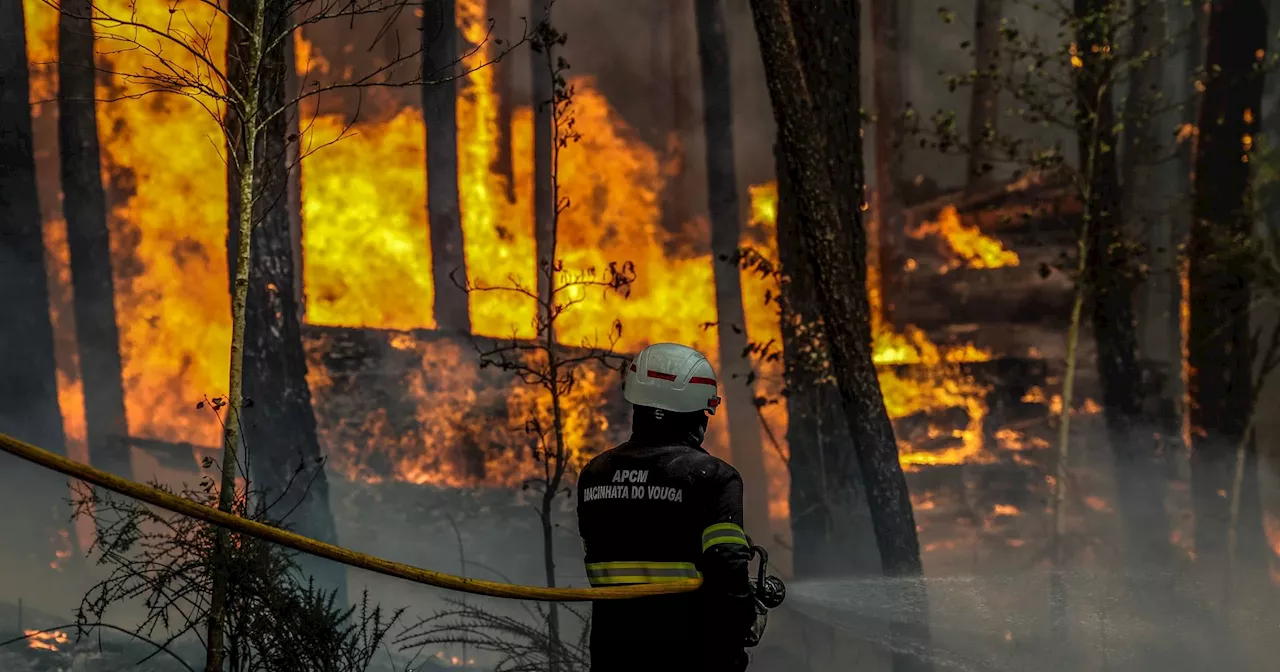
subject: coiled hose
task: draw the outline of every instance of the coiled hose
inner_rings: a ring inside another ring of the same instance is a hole
[[[166,510],[336,562],[421,584],[464,593],[510,599],[564,602],[629,599],[638,597],[691,592],[701,585],[701,579],[682,579],[668,583],[590,588],[555,588],[517,585],[473,579],[429,570],[387,560],[323,542],[255,521],[236,516],[66,458],[0,432],[0,450],[46,468]]]

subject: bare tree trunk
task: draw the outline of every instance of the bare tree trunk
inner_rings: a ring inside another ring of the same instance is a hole
[[[1053,487],[1052,573],[1050,577],[1049,602],[1052,634],[1057,646],[1056,654],[1059,659],[1068,657],[1070,650],[1070,634],[1067,630],[1067,603],[1064,573],[1066,562],[1066,494],[1070,482],[1069,473],[1071,411],[1075,402],[1074,391],[1077,372],[1078,348],[1083,308],[1087,291],[1084,283],[1090,261],[1089,239],[1091,224],[1086,216],[1079,234],[1077,248],[1077,283],[1073,300],[1065,354],[1065,370],[1058,430],[1058,442]],[[1054,669],[1069,669],[1065,660],[1059,660]]]
[[[709,204],[720,357],[720,379],[724,392],[732,460],[746,484],[745,527],[762,540],[772,538],[768,506],[768,483],[763,458],[761,432],[755,400],[754,374],[749,355],[738,256],[741,221],[733,139],[732,93],[728,43],[722,0],[696,0],[695,9],[703,98]]]
[[[306,301],[304,282],[304,259],[302,239],[304,225],[302,213],[302,179],[300,165],[302,151],[301,144],[301,121],[298,107],[294,106],[287,114],[288,138],[288,203],[289,223],[294,271],[294,295],[299,320],[305,323]],[[285,100],[297,100],[301,90],[296,63],[296,34],[290,31],[284,46],[285,72]],[[299,36],[302,29],[298,28]]]
[[[265,48],[266,0],[234,0],[228,7],[228,14],[236,19],[228,37],[227,77],[242,94],[242,101],[228,112],[224,129],[228,142],[228,263],[230,268],[232,327],[228,389],[226,401],[218,508],[227,513],[233,510],[236,498],[236,479],[241,470],[242,423],[246,314],[257,181],[257,135],[254,131],[260,123],[260,79],[254,76]],[[230,568],[228,554],[230,538],[226,530],[219,528],[216,533],[209,609],[206,619],[206,651],[205,672],[221,672],[225,651],[225,632]]]
[[[306,377],[307,367],[297,303],[294,250],[288,194],[290,167],[287,111],[274,117],[259,136],[256,163],[256,199],[245,329],[244,376],[245,397],[253,403],[244,412],[246,459],[255,489],[261,494],[269,520],[290,524],[298,533],[329,543],[337,542],[336,525],[329,505],[329,489]],[[286,103],[285,49],[293,44],[290,38],[263,54],[259,76],[262,117],[277,113]],[[318,588],[336,592],[335,603],[343,609],[347,603],[345,566],[303,554],[297,558],[303,573],[315,579]],[[272,9],[266,21],[270,35],[282,34],[284,16]]]
[[[1113,14],[1108,0],[1076,0],[1076,13],[1083,27],[1076,38],[1084,67],[1077,69],[1077,129],[1079,154],[1089,167],[1081,179],[1089,181],[1087,204],[1091,263],[1083,278],[1092,300],[1092,322],[1098,350],[1097,363],[1108,435],[1115,461],[1119,507],[1126,526],[1132,560],[1145,565],[1170,559],[1169,525],[1164,506],[1165,486],[1152,429],[1143,422],[1143,373],[1137,358],[1137,338],[1132,298],[1136,290],[1138,269],[1130,254],[1134,241],[1124,232],[1117,161],[1113,86],[1114,74],[1101,54],[1114,43]],[[1125,165],[1132,184],[1128,184],[1125,215],[1132,221],[1140,217],[1137,198],[1150,195],[1153,185],[1148,181],[1154,162],[1151,114],[1143,114],[1152,91],[1159,89],[1159,71],[1143,67],[1135,71],[1127,104]],[[1136,40],[1150,39],[1141,33],[1148,11],[1139,9]]]
[[[427,137],[428,222],[430,231],[435,299],[434,314],[438,330],[470,335],[471,330],[468,296],[461,284],[467,282],[464,239],[460,215],[458,184],[457,123],[457,80],[450,81],[423,85],[423,103]],[[422,34],[426,73],[436,73],[429,78],[451,77],[456,73],[459,56],[456,4],[453,0],[441,0],[425,6]]]
[[[540,302],[550,299],[555,275],[544,271],[554,265],[555,244],[554,225],[557,205],[554,199],[552,183],[554,130],[552,124],[553,93],[547,52],[534,47],[530,53],[532,85],[534,160],[533,178],[536,275],[538,282],[537,292]],[[535,25],[550,21],[550,7],[545,0],[530,0],[530,19]]]
[[[1189,0],[1188,6],[1182,11],[1187,12],[1188,25],[1184,45],[1186,50],[1184,62],[1185,75],[1188,81],[1194,82],[1201,77],[1201,68],[1206,64],[1206,58],[1209,0]],[[1194,154],[1194,143],[1184,141],[1178,154],[1180,173],[1189,183],[1194,179],[1193,172],[1195,159]],[[1183,111],[1183,122],[1194,126],[1198,123],[1199,103],[1202,94],[1193,88],[1187,104]]]
[[[23,5],[19,2],[0,2],[0,221],[0,303],[6,314],[0,325],[0,431],[61,454],[66,449],[57,391],[56,363],[33,149],[33,126],[29,103],[29,80]],[[27,463],[8,458],[0,468],[0,503],[9,511],[26,513],[6,516],[3,555],[24,569],[44,570],[53,556],[52,537],[67,518],[60,502],[66,491],[66,479]]]
[[[126,478],[132,478],[129,446],[118,438],[128,435],[119,338],[116,318],[105,190],[102,181],[96,110],[94,42],[90,0],[64,0],[59,17],[59,104],[58,127],[64,217],[66,221],[74,297],[76,336],[84,395],[87,442],[94,465]]]
[[[1197,556],[1217,568],[1225,562],[1230,476],[1233,453],[1243,440],[1253,405],[1251,373],[1253,358],[1249,328],[1250,283],[1245,265],[1232,260],[1241,239],[1252,234],[1252,211],[1248,200],[1250,165],[1247,161],[1260,118],[1263,72],[1256,67],[1267,46],[1267,20],[1263,0],[1224,0],[1212,4],[1208,30],[1207,69],[1216,74],[1209,76],[1201,101],[1195,157],[1194,212],[1190,244],[1190,334],[1189,338],[1191,422],[1193,428],[1192,491],[1196,518],[1195,535]],[[1241,536],[1262,534],[1252,524],[1241,526]],[[1249,493],[1244,493],[1244,502],[1256,499]],[[1248,519],[1258,519],[1258,514],[1247,512]]]
[[[872,39],[874,103],[875,114],[874,141],[875,162],[874,215],[879,232],[877,258],[880,273],[881,315],[888,322],[892,322],[894,300],[899,293],[901,260],[899,250],[905,227],[904,210],[899,192],[903,179],[902,128],[901,117],[905,107],[903,73],[900,46],[900,0],[870,0]]]
[[[1124,279],[1110,292],[1133,293],[1141,319],[1120,325],[1120,331],[1106,329],[1099,333],[1121,335],[1110,351],[1121,352],[1112,375],[1140,375],[1143,385],[1131,383],[1113,392],[1136,397],[1126,403],[1130,417],[1126,438],[1112,437],[1121,512],[1129,542],[1129,562],[1141,567],[1158,567],[1171,561],[1170,526],[1165,510],[1166,479],[1163,453],[1179,430],[1169,381],[1177,373],[1170,365],[1180,357],[1178,315],[1175,298],[1178,291],[1178,266],[1169,209],[1170,193],[1166,190],[1161,167],[1162,138],[1173,137],[1170,116],[1159,112],[1165,64],[1160,55],[1165,43],[1165,25],[1160,6],[1148,0],[1138,0],[1129,16],[1133,23],[1132,59],[1138,64],[1130,78],[1128,98],[1125,102],[1123,172],[1120,212],[1122,224],[1111,224],[1117,235],[1142,243],[1142,261],[1148,270],[1147,282],[1136,282],[1139,271],[1132,262],[1106,271]],[[1120,333],[1133,323],[1133,355],[1125,351],[1127,334]],[[1122,241],[1114,241],[1120,249],[1130,247]],[[1128,296],[1114,298],[1128,305]]]
[[[512,138],[512,120],[515,107],[514,92],[514,57],[510,54],[489,66],[493,69],[494,92],[498,100],[497,116],[498,151],[493,163],[492,170],[505,178],[507,200],[512,204],[516,201]],[[506,49],[509,44],[515,23],[512,8],[512,0],[488,0],[489,13],[494,23],[493,34],[502,43],[495,45],[500,49]]]
[[[836,386],[832,382],[826,355],[827,347],[817,312],[815,282],[803,254],[793,196],[782,161],[778,156],[777,248],[781,271],[785,278],[781,286],[783,356],[786,387],[788,468],[791,478],[790,499],[793,569],[796,578],[864,576],[878,574],[881,569],[860,468],[847,449],[852,443]]]
[[[992,77],[998,72],[1002,39],[1000,28],[1003,0],[975,0],[976,25],[975,38],[975,70],[977,74],[971,93],[969,125],[969,141],[972,146],[968,156],[967,189],[971,192],[986,185],[993,161],[992,142],[998,132],[999,112],[999,92]]]
[[[790,5],[781,0],[752,0],[751,4],[788,180],[793,187],[804,255],[813,270],[830,358],[864,480],[884,574],[901,579],[901,601],[911,618],[891,624],[895,670],[930,669],[927,604],[914,517],[892,427],[881,394],[871,351],[870,306],[865,289],[865,236],[859,209],[846,219],[836,193],[861,190],[861,144],[857,137],[858,83],[858,18],[855,5],[845,0],[828,0]],[[841,178],[853,175],[852,183]]]
[[[694,183],[691,178],[697,174],[691,168],[690,146],[696,132],[694,107],[691,93],[697,85],[690,67],[690,48],[700,49],[701,35],[690,35],[690,28],[697,23],[696,11],[687,0],[666,0],[667,56],[664,68],[658,72],[666,74],[666,87],[670,91],[671,111],[670,131],[679,141],[678,163],[674,174],[669,180],[664,197],[663,218],[666,230],[679,231],[682,225],[692,220],[696,212]],[[663,3],[655,2],[655,8]]]

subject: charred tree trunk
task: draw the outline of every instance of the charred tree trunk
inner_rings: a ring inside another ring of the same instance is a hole
[[[337,541],[336,526],[329,503],[329,490],[306,376],[307,368],[297,301],[293,238],[288,208],[289,170],[288,113],[277,114],[258,134],[252,159],[242,146],[236,148],[241,165],[253,160],[255,193],[248,288],[246,296],[243,394],[245,409],[242,415],[245,451],[244,459],[255,495],[261,501],[268,519],[288,525],[297,533],[333,544]],[[266,118],[286,104],[286,48],[292,41],[284,40],[262,55],[258,74],[260,118]],[[337,592],[335,603],[344,608],[347,602],[345,568],[338,564],[304,555],[297,558],[304,574],[314,577],[319,588]],[[264,22],[266,35],[283,35],[288,16],[268,3]],[[228,202],[232,221],[238,221],[241,206],[234,193]],[[229,44],[246,44],[247,36],[234,30]],[[253,9],[233,6],[233,16],[251,16]],[[238,68],[232,68],[230,74],[243,79],[252,75]],[[232,167],[232,184],[239,184],[239,175]],[[239,63],[252,63],[247,53]]]
[[[1167,112],[1158,111],[1167,95],[1161,93],[1167,77],[1160,53],[1168,39],[1163,7],[1153,2],[1136,5],[1131,16],[1133,24],[1132,59],[1141,64],[1133,71],[1125,113],[1125,135],[1122,183],[1125,200],[1120,209],[1128,229],[1142,251],[1142,263],[1147,269],[1145,281],[1137,283],[1135,303],[1136,340],[1139,366],[1143,371],[1143,417],[1148,418],[1150,432],[1137,431],[1133,447],[1139,452],[1124,466],[1139,469],[1138,482],[1127,482],[1123,466],[1117,474],[1122,492],[1132,489],[1131,498],[1148,489],[1147,504],[1161,506],[1155,519],[1145,519],[1126,512],[1131,544],[1137,545],[1133,559],[1147,565],[1168,563],[1173,549],[1169,541],[1169,523],[1162,507],[1167,488],[1167,458],[1181,448],[1178,412],[1181,374],[1180,284],[1176,215],[1177,191],[1170,188],[1179,178],[1171,162],[1161,160],[1171,148],[1161,140],[1174,137],[1177,120]],[[1151,436],[1149,449],[1143,446]]]
[[[0,305],[4,306],[5,318],[0,321],[0,421],[0,431],[59,454],[66,450],[57,388],[56,365],[33,148],[33,126],[29,103],[29,79],[23,6],[20,2],[0,3]],[[66,492],[66,479],[6,455],[0,471],[0,504],[15,514],[6,516],[3,554],[25,570],[45,570],[52,558],[52,537],[67,518],[60,503]]]
[[[1203,80],[1202,69],[1206,62],[1207,35],[1210,0],[1190,0],[1189,5],[1182,11],[1186,12],[1187,28],[1184,44],[1185,50],[1183,66],[1187,80],[1193,82]],[[1189,183],[1194,179],[1195,145],[1191,142],[1183,142],[1177,157],[1181,176]],[[1183,109],[1183,122],[1194,128],[1198,123],[1200,99],[1203,94],[1193,88],[1187,97],[1187,103]]]
[[[305,323],[306,303],[304,265],[302,199],[302,175],[301,166],[302,148],[301,121],[297,105],[287,111],[288,165],[288,210],[295,283],[295,303],[300,321]],[[296,34],[290,31],[284,45],[285,71],[285,100],[292,101],[298,99],[302,88],[298,74],[296,58],[296,38],[303,36],[299,27]]]
[[[847,0],[827,0],[789,5],[781,0],[752,0],[751,4],[788,182],[795,196],[795,212],[802,235],[803,255],[814,274],[820,316],[824,325],[830,359],[863,478],[884,574],[902,579],[900,597],[912,621],[891,623],[895,670],[930,669],[927,606],[915,522],[894,435],[879,386],[871,351],[870,303],[866,292],[865,239],[859,207],[847,216],[847,192],[860,193],[862,178],[858,115],[859,29],[857,6]]]
[[[901,119],[905,106],[901,46],[900,0],[870,0],[871,15],[874,104],[876,120],[874,130],[875,180],[874,197],[875,226],[878,230],[876,260],[879,271],[880,315],[887,322],[892,322],[894,300],[900,294],[901,242],[905,228],[904,210],[899,191],[903,182],[902,127]],[[852,185],[838,185],[837,188],[852,188]]]
[[[975,63],[976,78],[973,83],[970,105],[969,132],[970,152],[968,156],[967,187],[970,193],[985,185],[990,172],[993,168],[993,141],[998,131],[999,110],[998,106],[999,92],[994,79],[998,72],[1002,38],[1000,31],[1003,0],[976,0]]]
[[[540,303],[550,302],[553,290],[554,274],[551,270],[555,263],[555,222],[557,206],[552,185],[553,175],[553,141],[555,130],[552,126],[553,89],[551,65],[546,51],[536,46],[530,52],[533,117],[534,164],[533,169],[534,222],[537,293]],[[536,25],[550,22],[550,5],[544,0],[530,0],[530,20]]]
[[[1162,160],[1175,148],[1165,143],[1177,133],[1178,118],[1168,111],[1158,111],[1165,101],[1191,89],[1188,83],[1175,82],[1184,75],[1180,69],[1169,67],[1160,53],[1168,48],[1168,28],[1163,5],[1149,3],[1135,8],[1133,15],[1133,59],[1150,54],[1142,65],[1135,69],[1125,113],[1125,158],[1122,179],[1126,201],[1121,208],[1130,231],[1141,243],[1142,261],[1147,269],[1145,282],[1139,282],[1135,303],[1139,360],[1144,371],[1145,416],[1150,417],[1164,464],[1173,456],[1182,453],[1181,426],[1178,410],[1182,396],[1181,383],[1182,349],[1180,315],[1181,288],[1179,247],[1185,238],[1188,204],[1180,200],[1185,191],[1174,187],[1188,175],[1179,172],[1175,161]]]
[[[723,0],[697,0],[695,7],[698,48],[702,82],[709,202],[720,359],[720,378],[724,392],[732,460],[747,485],[745,514],[747,528],[760,539],[768,540],[772,537],[768,507],[768,481],[763,459],[761,432],[755,400],[754,373],[750,359],[739,267],[740,215],[733,135],[731,72]]]
[[[1250,166],[1248,161],[1260,114],[1263,79],[1260,56],[1267,48],[1267,19],[1263,0],[1225,0],[1211,4],[1206,65],[1210,72],[1201,101],[1195,157],[1194,210],[1189,255],[1191,325],[1189,338],[1190,396],[1192,435],[1192,495],[1196,518],[1195,533],[1197,555],[1215,567],[1225,560],[1229,512],[1228,499],[1236,450],[1243,440],[1253,411],[1252,351],[1249,327],[1250,283],[1246,266],[1236,259],[1238,247],[1253,230],[1252,208],[1249,199]],[[1261,536],[1259,512],[1242,510],[1240,540]],[[1256,502],[1256,495],[1244,493],[1242,503]],[[1245,478],[1245,485],[1256,488],[1256,478]]]
[[[699,20],[687,0],[666,0],[665,14],[667,35],[666,66],[660,72],[666,75],[664,83],[669,91],[671,103],[671,124],[667,141],[676,140],[678,163],[664,194],[663,220],[666,230],[677,231],[694,217],[696,210],[692,179],[697,173],[691,169],[690,145],[696,131],[693,120],[694,112],[691,93],[696,85],[690,66],[690,48],[701,50],[701,35],[690,35],[689,27]],[[726,43],[726,68],[728,47]]]
[[[424,84],[422,94],[427,136],[427,202],[435,296],[434,313],[437,329],[464,334],[471,332],[468,295],[463,285],[467,281],[464,238],[460,214],[458,183],[457,116],[457,81],[453,79],[460,54],[456,21],[456,3],[452,0],[441,0],[425,6],[422,34],[426,73],[434,73],[431,78],[451,77],[447,82]]]
[[[63,210],[66,221],[74,297],[76,336],[83,387],[87,441],[93,465],[124,477],[132,478],[129,446],[116,437],[128,436],[121,356],[114,301],[110,237],[107,225],[107,205],[102,179],[95,98],[94,32],[90,20],[91,0],[64,0],[59,17],[59,111],[58,120]]]
[[[1162,561],[1168,558],[1168,523],[1164,508],[1164,490],[1150,428],[1138,426],[1143,416],[1142,372],[1137,359],[1137,341],[1132,298],[1136,289],[1136,267],[1131,256],[1132,243],[1122,230],[1121,203],[1113,88],[1115,76],[1109,54],[1114,42],[1113,19],[1108,0],[1076,0],[1075,11],[1082,27],[1076,37],[1083,66],[1077,69],[1077,142],[1086,195],[1089,253],[1084,281],[1091,299],[1092,321],[1097,348],[1097,364],[1108,436],[1115,460],[1121,514],[1125,521],[1134,560]],[[1143,121],[1135,118],[1133,129],[1144,130]]]
[[[778,192],[777,236],[778,256],[784,280],[781,287],[782,330],[787,426],[788,467],[791,479],[790,498],[793,568],[796,578],[842,577],[874,575],[880,572],[880,561],[874,550],[874,534],[857,461],[849,458],[848,449],[852,442],[841,407],[839,391],[833,383],[825,354],[827,348],[816,306],[814,280],[803,254],[793,196],[780,156],[777,160]]]
[[[494,88],[498,103],[497,112],[498,151],[491,169],[505,179],[507,200],[512,204],[516,201],[512,138],[512,120],[515,107],[513,77],[515,70],[512,55],[508,54],[488,67],[494,68],[493,74]],[[510,49],[510,37],[513,33],[513,16],[511,0],[488,0],[490,16],[494,23],[493,32],[498,41],[495,46],[500,50]]]

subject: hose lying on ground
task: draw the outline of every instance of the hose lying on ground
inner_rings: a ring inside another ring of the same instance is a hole
[[[0,450],[66,475],[164,509],[247,535],[351,566],[422,584],[465,593],[512,599],[566,602],[625,599],[693,591],[699,587],[701,579],[681,579],[668,583],[592,588],[554,588],[516,585],[474,579],[432,571],[368,555],[306,537],[275,527],[220,511],[146,485],[132,481],[66,458],[0,433]]]

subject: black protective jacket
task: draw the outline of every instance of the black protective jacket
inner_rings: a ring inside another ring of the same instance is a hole
[[[749,546],[743,529],[743,483],[736,469],[700,448],[707,420],[705,414],[654,413],[652,409],[637,407],[631,440],[594,458],[584,469],[578,483],[578,521],[585,548],[587,573],[593,587],[657,582],[701,574],[704,586],[694,593],[594,602],[590,643],[593,672],[629,672],[633,670],[740,672],[749,664],[743,642],[756,616],[749,581]]]

